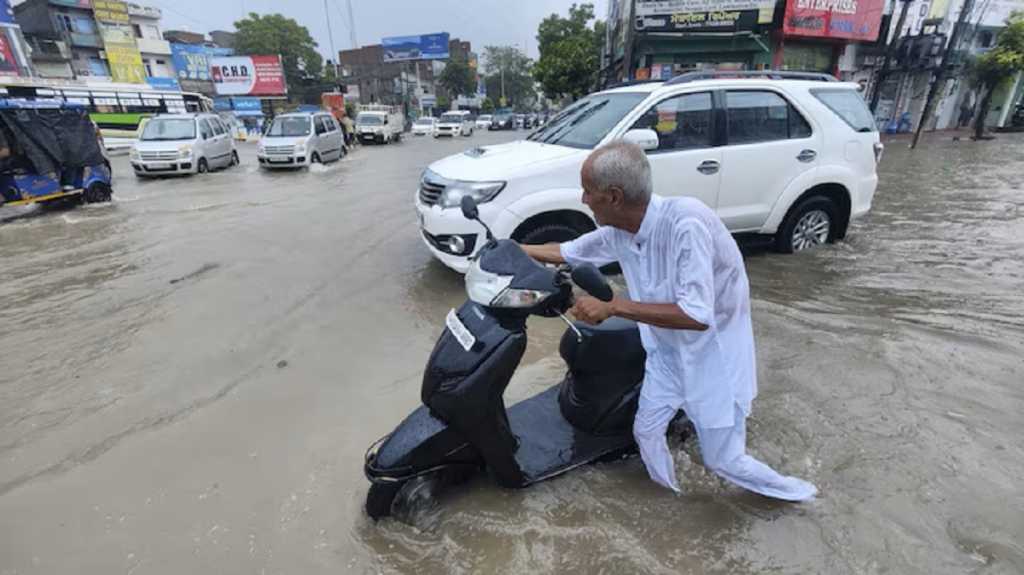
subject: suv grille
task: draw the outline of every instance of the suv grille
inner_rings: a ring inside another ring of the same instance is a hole
[[[430,172],[426,172],[420,182],[419,199],[424,205],[431,206],[437,204],[447,185],[443,180]]]

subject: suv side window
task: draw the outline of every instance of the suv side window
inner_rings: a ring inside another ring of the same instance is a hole
[[[678,95],[657,103],[634,123],[632,129],[652,129],[658,134],[659,142],[658,149],[650,153],[708,148],[712,146],[712,136],[713,106],[711,92]]]
[[[804,117],[782,97],[774,91],[727,91],[726,98],[729,144],[734,145],[804,138],[809,137],[812,133],[811,127]]]
[[[212,138],[215,135],[207,119],[200,119],[199,121],[200,131],[201,135],[204,140]]]

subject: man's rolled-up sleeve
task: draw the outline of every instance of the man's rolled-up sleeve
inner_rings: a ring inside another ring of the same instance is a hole
[[[677,305],[692,319],[710,327],[714,322],[714,307],[715,303],[712,238],[706,226],[698,220],[690,219],[680,223],[676,232],[677,244],[681,247],[677,262],[675,296]]]
[[[569,264],[575,266],[585,263],[590,263],[600,267],[617,261],[618,257],[614,244],[614,229],[607,226],[602,226],[574,240],[560,245],[560,251],[563,258]]]

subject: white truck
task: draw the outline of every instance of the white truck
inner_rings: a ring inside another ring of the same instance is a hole
[[[372,104],[374,105],[361,105],[358,110],[355,131],[357,136],[362,143],[371,142],[383,144],[400,141],[404,129],[405,119],[400,107],[395,106]]]

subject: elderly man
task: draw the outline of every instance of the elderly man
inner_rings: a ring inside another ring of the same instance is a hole
[[[604,302],[585,296],[578,299],[572,313],[583,321],[596,324],[614,315],[638,322],[647,358],[644,381],[633,431],[651,479],[678,493],[675,467],[666,442],[667,427],[679,409],[683,409],[695,425],[705,467],[743,488],[774,498],[797,501],[812,499],[818,490],[802,479],[783,476],[745,452],[746,422],[756,390],[756,367],[747,278],[739,248],[719,218],[699,200],[681,197],[668,199],[653,195],[650,166],[642,149],[622,140],[599,148],[591,154],[582,167],[583,202],[591,209],[601,227],[569,243],[522,247],[534,258],[543,262],[605,265],[618,260],[627,281],[630,298]]]

